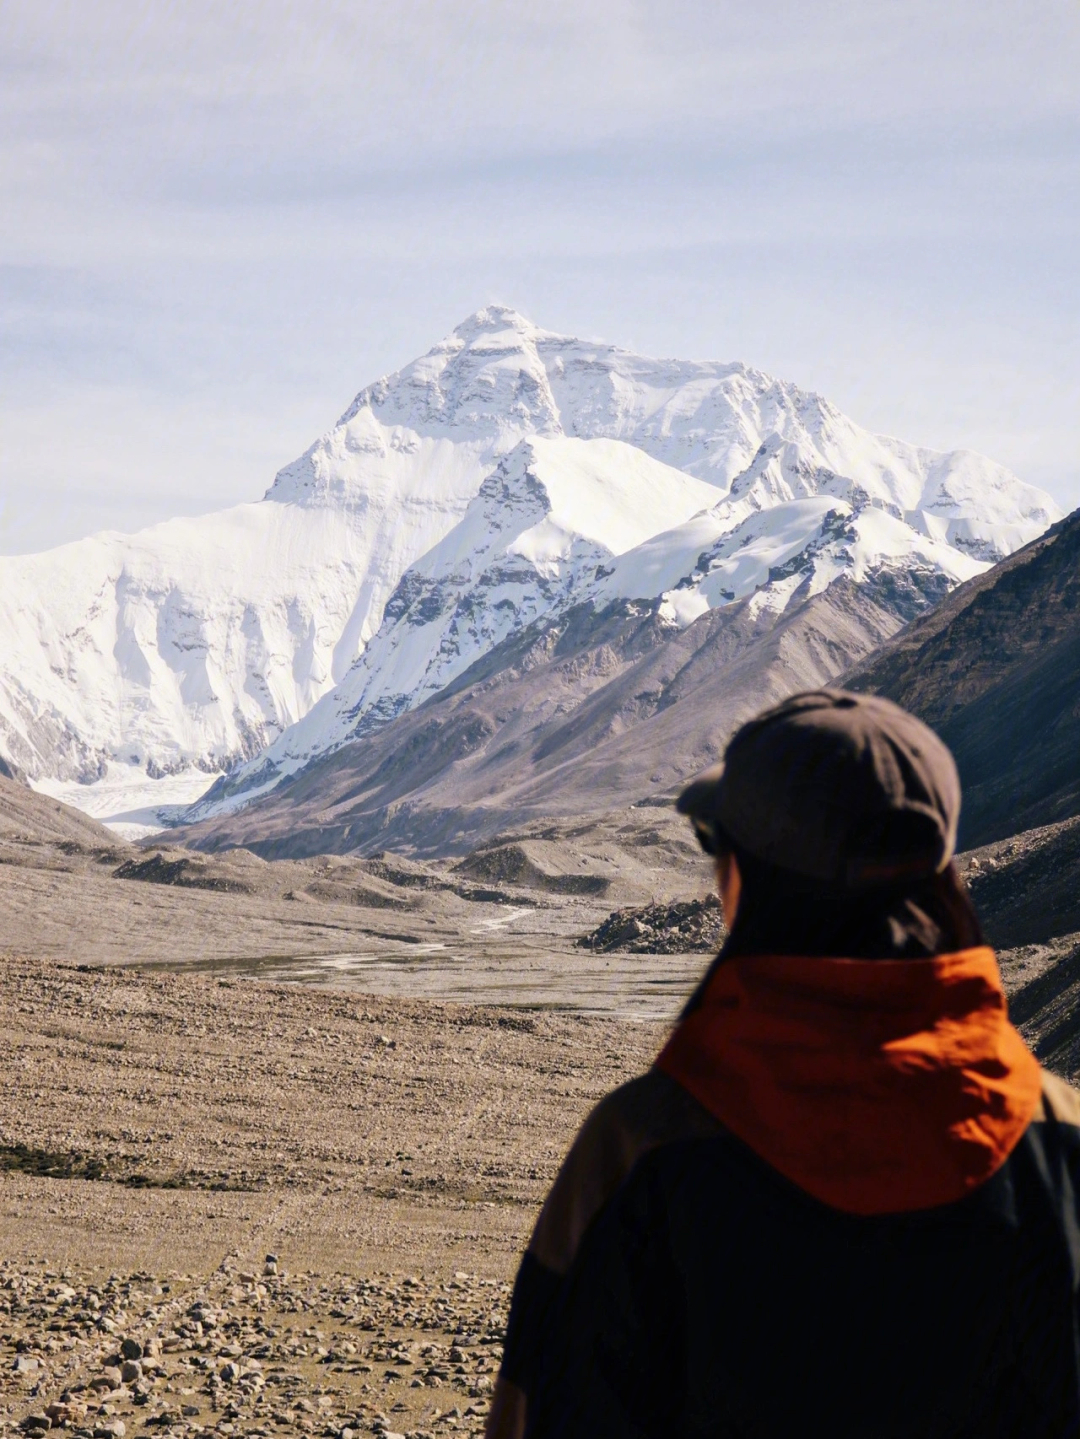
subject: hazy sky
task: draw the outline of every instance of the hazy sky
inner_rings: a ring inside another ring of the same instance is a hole
[[[863,425],[933,446],[981,448],[1074,507],[1080,500],[1080,7],[1075,0],[661,0],[302,0],[80,0],[0,0],[0,551],[35,549],[105,527],[127,528],[260,496],[277,470],[331,425],[360,386],[420,354],[470,312],[493,300],[513,305],[547,328],[608,339],[649,353],[744,360],[826,395]]]

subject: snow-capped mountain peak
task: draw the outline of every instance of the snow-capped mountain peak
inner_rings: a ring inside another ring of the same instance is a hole
[[[364,504],[371,492],[372,469],[408,496],[414,483],[429,480],[463,446],[468,459],[487,459],[508,452],[524,435],[562,435],[563,428],[537,343],[546,336],[515,312],[500,306],[478,311],[421,358],[360,391],[331,432],[321,438],[299,459],[279,473],[265,498],[287,502]]]
[[[229,787],[245,788],[255,773],[279,772],[426,697],[519,628],[567,606],[645,600],[678,625],[709,607],[760,591],[762,605],[782,608],[801,586],[909,570],[925,599],[1039,534],[1058,515],[1052,501],[989,460],[963,452],[944,455],[866,432],[822,398],[739,363],[658,359],[540,329],[510,309],[493,306],[475,313],[423,356],[362,390],[335,426],[279,473],[262,502],[125,536],[98,536],[44,555],[0,559],[0,749],[36,781],[93,808],[103,776],[131,787],[134,775],[202,775],[235,768]]]
[[[359,735],[435,694],[512,633],[581,599],[616,559],[665,526],[707,509],[715,498],[714,487],[659,462],[619,440],[535,436],[519,442],[487,475],[458,525],[405,573],[386,605],[380,630],[341,684],[226,787],[234,793],[247,793],[296,768],[346,735]]]

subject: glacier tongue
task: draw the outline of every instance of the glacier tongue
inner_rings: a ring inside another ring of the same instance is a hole
[[[105,813],[103,791],[114,785],[130,811],[144,775],[146,805],[163,791],[231,770],[210,806],[238,803],[315,754],[433,694],[521,627],[574,604],[647,601],[674,624],[686,624],[708,607],[753,593],[774,610],[844,574],[860,579],[895,576],[928,598],[1033,538],[1059,515],[1052,501],[991,461],[967,451],[944,455],[862,430],[827,401],[744,365],[646,358],[615,347],[542,331],[509,309],[492,307],[474,314],[426,355],[362,391],[335,427],[278,475],[263,501],[197,519],[172,521],[132,536],[101,534],[41,555],[0,558],[0,750],[42,785],[82,784],[86,806]]]

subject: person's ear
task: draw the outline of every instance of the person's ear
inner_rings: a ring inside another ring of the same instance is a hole
[[[741,875],[735,854],[728,849],[718,854],[715,859],[718,890],[726,926],[730,932],[734,925],[741,895]]]

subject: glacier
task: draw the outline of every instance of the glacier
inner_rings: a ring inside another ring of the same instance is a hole
[[[278,475],[262,500],[193,519],[176,519],[132,535],[100,534],[39,555],[0,558],[0,752],[37,786],[134,831],[174,818],[212,783],[193,816],[243,804],[307,762],[439,692],[515,630],[573,604],[650,603],[674,626],[747,594],[779,614],[801,584],[820,591],[837,578],[902,578],[912,604],[931,599],[1042,533],[1060,514],[1052,500],[989,459],[964,450],[945,454],[868,433],[822,398],[740,363],[650,359],[610,345],[546,332],[506,307],[489,307],[470,317],[426,355],[363,390],[334,427]]]

